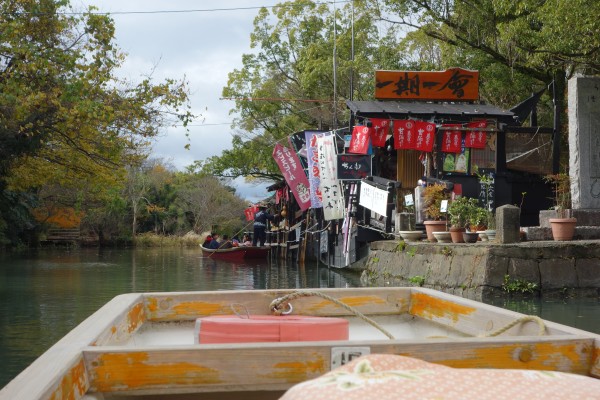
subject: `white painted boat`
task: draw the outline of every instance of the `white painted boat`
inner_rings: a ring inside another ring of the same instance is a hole
[[[373,353],[400,354],[452,367],[548,370],[568,372],[600,378],[600,336],[552,322],[526,318],[521,314],[425,288],[355,288],[351,289],[319,289],[315,291],[269,290],[124,294],[116,297],[70,332],[0,391],[0,399],[156,399],[228,398],[261,399],[277,398],[292,385],[317,377],[361,354]],[[349,321],[349,339],[337,341],[195,344],[197,317],[238,314],[241,318],[270,314],[274,300],[279,309],[292,310],[292,314],[344,318]]]

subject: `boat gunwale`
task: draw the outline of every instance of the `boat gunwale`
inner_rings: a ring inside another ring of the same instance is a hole
[[[63,398],[68,397],[76,399],[83,397],[80,392],[90,390],[92,364],[87,364],[90,356],[108,351],[121,352],[142,351],[144,349],[110,345],[115,340],[120,341],[135,333],[147,321],[156,321],[151,305],[159,306],[160,299],[225,298],[235,299],[236,294],[257,298],[254,303],[263,306],[273,299],[297,291],[297,289],[254,290],[227,291],[130,293],[117,296],[87,318],[51,347],[15,378],[0,390],[0,399],[26,398],[31,399]],[[385,315],[409,309],[411,296],[417,294],[429,296],[444,301],[451,301],[461,305],[472,306],[484,313],[492,311],[503,318],[515,318],[523,314],[426,288],[324,288],[315,290],[340,298],[373,296],[378,293],[382,300],[375,308]],[[144,350],[177,352],[184,351],[195,354],[230,349],[262,353],[264,358],[265,349],[281,349],[285,347],[299,349],[318,348],[329,348],[337,343],[347,347],[359,344],[370,345],[383,351],[399,346],[396,351],[402,354],[405,346],[421,346],[424,355],[434,347],[448,347],[448,339],[399,339],[389,340],[296,343],[290,342],[284,344],[274,343],[213,345],[167,346],[162,350],[154,346]],[[451,343],[465,345],[472,342],[482,346],[497,343],[529,343],[531,347],[537,343],[550,343],[556,341],[587,343],[591,348],[585,362],[585,369],[588,375],[600,378],[600,335],[595,334],[549,321],[544,321],[550,335],[539,337],[529,335],[488,338],[452,338]],[[77,371],[82,359],[86,365],[82,375],[78,371],[79,387],[68,388],[64,385],[65,381],[73,380],[73,371]],[[432,321],[452,321],[453,317],[430,315]],[[323,300],[307,300],[303,298],[298,304],[321,304]],[[389,312],[381,312],[381,303],[388,304]],[[237,390],[241,387],[230,384],[227,390]],[[294,309],[302,311],[304,306],[300,305]],[[333,307],[323,306],[325,310],[331,311]],[[371,306],[358,305],[359,309]],[[409,298],[408,302],[398,301]]]
[[[210,259],[221,260],[243,261],[245,260],[266,258],[271,250],[270,246],[243,246],[227,248],[212,249],[201,246],[202,253],[203,257]]]

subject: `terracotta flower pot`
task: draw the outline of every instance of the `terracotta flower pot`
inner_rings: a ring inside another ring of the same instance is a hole
[[[555,241],[565,241],[572,240],[575,231],[575,227],[577,222],[577,218],[550,218],[549,221],[551,226],[553,237]]]
[[[464,243],[464,239],[462,234],[467,230],[463,227],[461,228],[459,227],[452,227],[449,229],[453,244],[454,243]]]
[[[424,221],[424,224],[426,229],[427,237],[428,241],[433,242],[437,242],[436,238],[433,236],[433,232],[436,231],[446,231],[446,221]]]

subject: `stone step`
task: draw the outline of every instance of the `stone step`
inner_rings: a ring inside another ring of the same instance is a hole
[[[553,240],[551,229],[550,227],[541,227],[526,227],[520,228],[525,232],[526,240],[529,241],[536,241]],[[589,240],[600,239],[600,226],[577,226],[575,229],[575,234],[573,240]]]
[[[596,227],[600,227],[600,210],[590,209],[576,209],[572,210],[567,210],[570,212],[570,216],[577,219],[577,226]],[[541,210],[539,214],[540,224],[541,227],[550,227],[549,219],[558,217],[556,210]]]

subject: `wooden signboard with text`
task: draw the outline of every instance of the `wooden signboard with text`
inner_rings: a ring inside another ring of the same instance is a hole
[[[372,175],[372,155],[337,154],[337,179],[342,180],[360,180]]]
[[[457,68],[453,68],[445,71],[376,71],[376,78],[375,99],[395,100],[404,99],[416,100],[469,101],[475,101],[479,99],[479,72]]]

